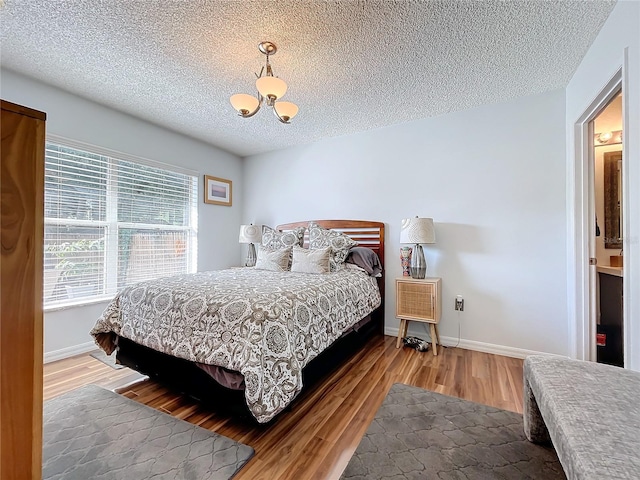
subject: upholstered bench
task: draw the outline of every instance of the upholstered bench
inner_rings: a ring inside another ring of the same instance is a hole
[[[562,357],[534,355],[524,360],[524,427],[527,438],[533,442],[540,443],[551,440],[568,479],[591,479],[595,480],[616,479],[640,479],[640,373],[608,365],[579,361]]]

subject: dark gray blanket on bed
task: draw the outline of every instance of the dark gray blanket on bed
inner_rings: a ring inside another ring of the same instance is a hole
[[[378,256],[374,251],[369,248],[363,247],[355,247],[351,248],[345,262],[354,264],[362,268],[371,276],[376,277],[380,277],[382,273],[382,265]]]

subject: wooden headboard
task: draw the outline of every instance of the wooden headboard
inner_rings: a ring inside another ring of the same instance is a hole
[[[314,220],[319,226],[338,231],[347,235],[357,242],[359,246],[370,248],[376,252],[383,266],[384,266],[384,249],[385,227],[383,222],[368,221],[360,220]],[[302,221],[278,225],[275,230],[282,231],[291,230],[300,227],[307,227],[310,221]],[[308,245],[308,229],[305,233],[305,245]]]

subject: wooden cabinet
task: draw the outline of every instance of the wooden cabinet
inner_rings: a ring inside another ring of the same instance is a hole
[[[440,341],[437,327],[441,314],[441,278],[435,278],[415,279],[407,277],[396,278],[396,315],[400,320],[400,324],[396,348],[400,347],[402,340],[406,335],[409,321],[418,321],[430,324],[433,354],[437,356],[437,345]]]
[[[597,362],[623,367],[624,363],[623,328],[623,278],[621,272],[617,275],[599,272],[599,298],[600,320],[597,326]]]
[[[40,479],[42,475],[43,341],[43,317],[42,300],[43,278],[43,225],[45,114],[25,107],[1,101],[1,152],[0,175],[1,210],[0,217],[1,235],[0,288],[0,430],[0,477],[4,480]]]

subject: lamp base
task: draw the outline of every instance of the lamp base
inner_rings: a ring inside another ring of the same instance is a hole
[[[411,277],[417,279],[424,279],[426,276],[426,260],[424,256],[423,250],[420,244],[416,244],[413,250],[411,258]]]
[[[253,243],[250,243],[248,249],[247,256],[245,264],[246,267],[251,267],[255,266],[257,257],[255,247]]]

